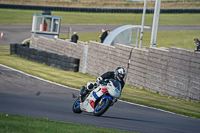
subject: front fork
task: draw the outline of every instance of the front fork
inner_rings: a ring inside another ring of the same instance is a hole
[[[110,96],[104,95],[103,95],[99,103],[100,103],[101,106],[101,102],[102,102],[104,98],[109,98],[112,102],[110,106],[113,106],[115,102],[117,102],[118,99],[117,98],[113,98],[113,100]]]

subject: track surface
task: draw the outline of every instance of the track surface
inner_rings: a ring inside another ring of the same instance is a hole
[[[47,118],[51,120],[70,122],[89,125],[108,128],[144,133],[200,133],[200,119],[191,118],[154,109],[140,106],[119,101],[114,105],[108,109],[106,113],[100,117],[96,117],[90,114],[85,113],[79,114],[74,114],[72,111],[72,106],[77,97],[79,92],[77,90],[62,86],[57,85],[36,79],[36,78],[29,76],[8,68],[0,65],[0,113],[16,114],[20,115],[36,117],[41,118]]]
[[[9,46],[11,42],[12,43],[21,43],[26,39],[31,37],[31,29],[32,25],[12,25],[0,24],[0,34],[2,31],[4,35],[3,38],[0,38],[0,45],[5,45]],[[90,32],[101,32],[102,27],[103,28],[111,30],[111,31],[120,26],[122,25],[61,25],[61,33],[66,33],[68,29],[68,27],[70,27],[72,28],[72,32],[75,31],[79,33]],[[161,31],[172,31],[189,30],[200,30],[200,25],[159,25],[158,30]],[[150,31],[151,29],[147,30]]]

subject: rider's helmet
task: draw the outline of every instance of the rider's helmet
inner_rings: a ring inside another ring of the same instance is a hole
[[[122,81],[124,78],[126,74],[126,72],[124,68],[123,67],[119,67],[115,70],[114,74],[116,75],[114,75],[115,79],[119,80],[117,81]]]

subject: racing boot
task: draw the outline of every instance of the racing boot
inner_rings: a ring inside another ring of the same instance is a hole
[[[82,86],[79,94],[81,98],[81,102],[84,102],[85,97],[87,93],[86,94],[87,90],[85,86]]]

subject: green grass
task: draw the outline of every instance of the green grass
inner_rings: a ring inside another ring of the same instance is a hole
[[[0,56],[3,55],[10,55],[10,47],[6,46],[0,46]]]
[[[93,13],[73,12],[66,12],[52,11],[52,15],[56,16],[60,16],[64,18],[61,20],[61,24],[112,24],[127,25],[125,24],[141,25],[142,18],[142,14],[126,13]],[[34,10],[27,10],[7,9],[0,9],[0,16],[1,24],[32,24],[33,13],[37,13],[41,15],[42,11]],[[200,18],[199,14],[160,14],[159,25],[199,25],[200,19]],[[153,19],[153,14],[146,14],[145,21],[145,25],[152,25]]]
[[[196,48],[196,45],[193,40],[194,38],[198,38],[199,32],[199,31],[194,30],[196,31],[158,31],[157,37],[157,41],[156,46],[159,47],[167,47],[165,48],[173,47],[177,47],[186,49],[193,50]],[[100,42],[100,40],[98,36],[101,35],[101,32],[95,32],[93,33],[78,33],[79,39],[80,41],[87,42],[91,40],[91,41],[95,41]],[[142,45],[145,46],[149,47],[150,45],[151,36],[151,32],[149,31],[145,31],[143,36],[143,40]],[[60,34],[60,38],[64,38],[68,35],[63,35],[65,34],[61,35]],[[138,47],[139,45],[139,39],[138,41]]]
[[[164,95],[159,94],[143,89],[138,89],[129,85],[127,85],[124,90],[121,99],[127,101],[135,103],[144,105],[161,109],[173,112],[178,114],[187,115],[187,116],[200,118],[200,103],[196,102],[191,102],[184,100],[171,97]]]
[[[48,118],[37,118],[22,116],[8,114],[0,113],[0,132],[3,133],[95,133],[93,132],[100,133],[129,133],[126,131],[114,130],[112,129],[102,128],[86,125],[77,124],[66,122],[61,122],[49,120]]]
[[[124,13],[92,13],[70,12],[58,12],[52,11],[52,15],[62,16],[63,18],[61,22],[63,24],[118,24],[122,25],[129,24],[136,24],[140,25],[141,24],[142,14]],[[158,31],[157,42],[157,47],[166,47],[168,48],[172,46],[177,47],[188,49],[192,50],[196,48],[196,45],[194,43],[193,39],[198,37],[199,31]],[[32,22],[32,18],[34,13],[39,13],[40,15],[43,11],[31,10],[27,10],[5,9],[0,9],[0,16],[1,24],[31,24]],[[160,14],[159,25],[199,25],[200,19],[200,15],[198,14]],[[79,40],[85,42],[91,40],[96,41],[100,41],[99,37],[98,36],[102,33],[98,32],[96,33],[78,33],[79,37]],[[150,31],[146,31],[144,32],[143,41],[143,46],[150,46],[151,33]],[[145,23],[145,25],[152,25],[153,18],[153,14],[146,14]],[[65,38],[68,36],[66,35],[61,35],[60,38]]]
[[[193,38],[198,38],[199,32],[200,31],[158,31],[157,35],[157,39],[156,46],[159,47],[167,47],[165,48],[173,47],[177,47],[186,49],[193,50],[196,48],[196,45],[193,40],[195,39]],[[148,46],[149,48],[150,44],[151,36],[151,32],[149,31],[145,32],[144,31],[143,42],[143,46]]]
[[[71,87],[75,88],[79,88],[84,85],[89,81],[95,81],[96,77],[86,74],[65,71],[58,69],[49,67],[45,65],[29,61],[28,60],[19,58],[15,55],[9,55],[9,46],[0,46],[0,63],[36,76]],[[87,126],[80,125],[69,123],[51,121],[45,118],[43,119],[32,118],[21,116],[0,114],[0,132],[63,132],[67,131],[74,132],[91,132],[122,132],[115,130],[111,130]],[[169,111],[197,118],[200,118],[200,103],[187,101],[151,92],[144,89],[140,89],[133,87],[129,85],[125,85],[122,95],[121,99],[127,101],[136,103]],[[141,24],[142,14],[132,14],[130,13],[126,14],[114,13],[116,14],[108,13],[96,13],[52,12],[53,15],[62,16],[62,24],[118,24],[122,25],[127,24]],[[196,47],[193,41],[194,38],[198,37],[200,31],[158,31],[157,44],[158,47],[168,47],[172,46],[179,47],[192,50]],[[32,18],[34,13],[40,13],[43,11],[26,10],[0,9],[0,16],[1,24],[32,24]],[[199,25],[200,19],[199,14],[161,14],[159,22],[160,25]],[[98,36],[102,33],[99,32],[97,33],[78,33],[80,40],[85,42],[91,40],[96,41],[100,41]],[[143,46],[150,46],[150,40],[151,32],[144,32],[143,42]],[[151,25],[153,20],[153,14],[147,14],[145,20],[145,25]],[[74,127],[79,127],[81,128],[75,131]]]
[[[29,61],[28,60],[19,58],[15,55],[9,55],[9,51],[8,50],[6,54],[4,50],[4,53],[1,52],[5,47],[0,46],[0,63],[25,72],[42,78],[45,79],[65,85],[70,87],[77,88],[79,89],[82,85],[86,85],[86,83],[90,81],[92,82],[96,80],[96,77],[86,74],[71,72],[49,67],[43,64],[41,64]],[[181,114],[197,118],[200,118],[200,103],[196,102],[192,102],[175,98],[151,92],[144,89],[140,89],[133,87],[129,85],[125,85],[125,87],[123,90],[121,98],[123,100],[148,106],[157,108],[162,109],[180,114]]]
[[[76,73],[69,71],[63,71],[63,70],[50,67],[47,66],[43,64],[35,63],[32,62],[25,59],[23,59],[19,58],[15,55],[11,56],[1,56],[0,63],[14,68],[25,72],[42,78],[45,79],[58,83],[75,88],[79,88],[83,85],[87,85],[86,84],[88,81],[95,82],[95,77],[88,74]],[[30,68],[27,68],[28,67]]]

